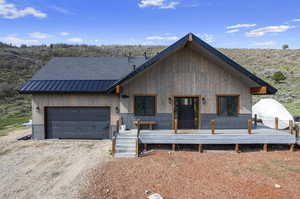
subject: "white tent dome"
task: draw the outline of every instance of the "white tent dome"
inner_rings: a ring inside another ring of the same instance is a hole
[[[275,120],[276,116],[279,120],[279,124],[278,125],[279,129],[284,129],[288,128],[289,124],[289,120],[291,120],[294,122],[293,116],[289,113],[285,107],[277,101],[273,99],[262,99],[252,107],[252,117],[253,115],[253,118],[256,113],[258,119],[261,119],[264,125],[269,127],[271,128],[275,128]]]

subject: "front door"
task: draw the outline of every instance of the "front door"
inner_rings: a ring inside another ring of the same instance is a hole
[[[199,97],[176,97],[174,99],[175,101],[175,105],[174,110],[175,114],[174,115],[175,119],[177,119],[177,128],[180,129],[197,129],[199,126]]]

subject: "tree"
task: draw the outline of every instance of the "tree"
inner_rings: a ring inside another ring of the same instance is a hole
[[[278,83],[281,81],[286,79],[286,76],[280,71],[278,71],[274,73],[272,77],[272,79]]]
[[[289,48],[289,45],[288,44],[284,44],[282,47],[283,50],[284,48],[284,50]]]

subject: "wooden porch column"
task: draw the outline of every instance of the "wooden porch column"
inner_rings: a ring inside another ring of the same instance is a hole
[[[203,153],[203,144],[199,144],[198,147],[198,151],[201,153]]]
[[[211,130],[212,134],[215,134],[216,122],[216,120],[211,120]]]
[[[251,134],[252,132],[252,120],[248,120],[248,134]]]
[[[136,156],[139,157],[139,138],[136,138]]]
[[[290,151],[293,152],[295,151],[295,144],[291,144],[290,147]]]
[[[116,132],[119,133],[120,127],[120,120],[117,120],[116,123]]]
[[[264,144],[263,146],[263,150],[266,152],[268,152],[268,144]]]
[[[176,149],[176,145],[174,144],[172,144],[172,151],[175,151]]]
[[[112,155],[114,158],[115,153],[116,143],[116,137],[113,137],[112,140]]]
[[[148,148],[146,143],[145,145],[144,143],[144,150],[147,151],[147,147]]]
[[[236,153],[240,153],[240,146],[241,145],[237,144],[236,143],[235,148]]]
[[[278,117],[275,117],[275,129],[277,129],[278,131],[279,127],[279,121]]]
[[[176,118],[174,121],[174,131],[175,135],[177,132],[178,124],[178,120]]]

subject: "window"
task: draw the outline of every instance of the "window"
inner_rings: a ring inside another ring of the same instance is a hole
[[[221,116],[237,116],[239,111],[239,96],[217,96],[217,114]]]
[[[135,96],[134,101],[134,111],[135,115],[142,116],[151,116],[155,115],[156,111],[156,97],[154,96]]]

